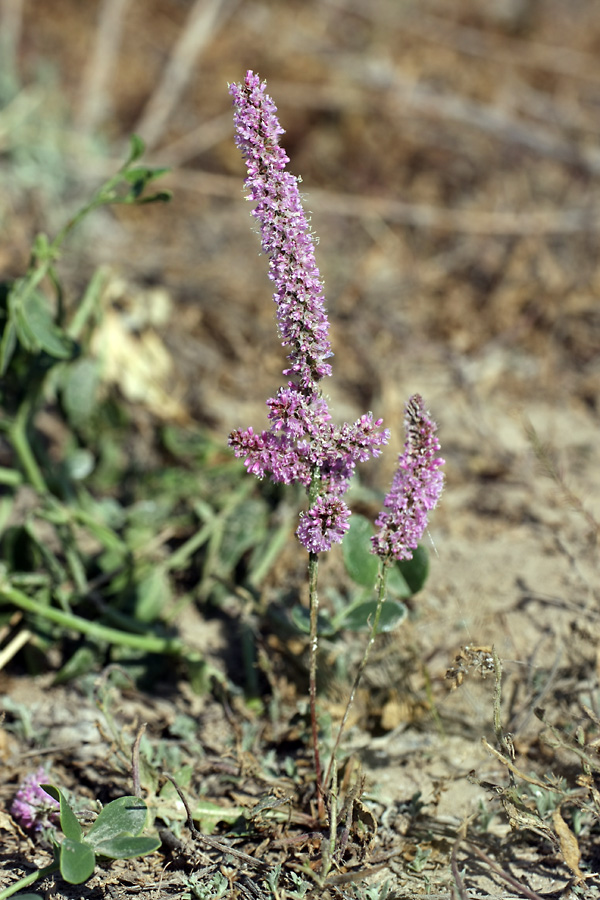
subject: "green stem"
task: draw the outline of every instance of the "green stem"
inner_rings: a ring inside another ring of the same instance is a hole
[[[33,487],[40,493],[48,493],[48,489],[41,471],[31,448],[27,434],[32,408],[32,403],[30,399],[25,399],[21,404],[14,420],[9,427],[9,436],[19,460],[27,478]]]
[[[309,552],[309,593],[310,615],[310,645],[309,686],[310,710],[315,770],[315,774],[319,811],[319,817],[323,818],[322,774],[318,742],[318,728],[316,704],[317,688],[318,623],[318,595],[317,591],[318,569],[318,553]]]
[[[42,605],[15,588],[7,584],[1,584],[0,589],[0,597],[12,603],[25,611],[42,617],[61,626],[109,643],[158,654],[181,655],[184,651],[184,645],[179,641],[172,638],[162,638],[152,635],[143,635],[131,634],[84,619],[76,615]]]
[[[98,307],[98,302],[104,288],[108,280],[108,270],[104,266],[95,272],[87,286],[81,301],[66,329],[66,333],[74,340],[79,340],[86,324],[93,313]]]
[[[370,653],[376,637],[381,614],[386,597],[388,565],[385,561],[381,561],[379,566],[378,579],[378,596],[376,609],[371,628],[370,636],[361,662],[358,667],[332,752],[323,786],[328,785],[335,758],[361,678],[366,667]]]
[[[27,887],[36,881],[56,872],[59,868],[59,862],[55,862],[42,869],[37,870],[1,891],[0,892],[0,900],[5,900],[9,897]]]

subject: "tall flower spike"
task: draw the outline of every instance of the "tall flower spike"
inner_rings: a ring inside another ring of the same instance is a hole
[[[280,135],[284,133],[276,116],[276,107],[257,76],[249,70],[242,85],[232,84],[230,90],[235,106],[235,141],[246,161],[248,173],[245,184],[249,191],[248,199],[258,203],[252,214],[260,222],[262,247],[269,258],[269,276],[275,285],[278,324],[283,345],[290,348],[289,358],[291,365],[283,374],[296,376],[302,388],[312,390],[317,381],[331,373],[331,366],[324,361],[332,355],[328,334],[328,321],[325,311],[322,281],[315,260],[312,234],[302,206],[297,178],[284,169],[290,159],[278,143]]]
[[[441,496],[444,478],[441,470],[444,460],[437,455],[441,447],[435,434],[437,426],[425,408],[422,398],[418,395],[413,395],[406,406],[405,421],[407,435],[403,453],[399,456],[398,465],[390,490],[384,501],[384,509],[377,518],[375,523],[379,530],[372,538],[372,552],[385,560],[394,560],[410,559],[427,526],[428,512],[435,508]]]
[[[300,483],[308,490],[313,484],[317,485],[309,511],[302,514],[297,534],[302,544],[312,553],[329,550],[333,542],[340,542],[348,528],[349,509],[342,498],[347,489],[356,464],[378,454],[390,435],[371,414],[363,415],[354,424],[334,425],[319,385],[322,378],[331,375],[331,353],[322,284],[315,260],[312,233],[302,207],[297,179],[285,170],[289,159],[278,143],[283,130],[278,122],[275,105],[257,76],[249,70],[243,83],[230,86],[235,108],[236,144],[241,150],[247,163],[249,199],[257,203],[252,213],[260,225],[262,246],[269,259],[269,276],[274,283],[278,325],[283,346],[287,346],[290,365],[283,372],[292,379],[267,401],[270,430],[257,433],[251,428],[231,432],[229,443],[238,457],[244,457],[248,472],[285,484]]]

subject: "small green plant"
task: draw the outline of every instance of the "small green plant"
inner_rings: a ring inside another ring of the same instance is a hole
[[[62,841],[54,843],[54,861],[48,866],[38,870],[0,892],[0,900],[4,900],[38,880],[59,871],[66,882],[73,884],[80,884],[88,880],[94,872],[97,858],[114,859],[128,859],[145,856],[157,850],[161,843],[159,837],[141,835],[147,823],[148,811],[145,802],[140,798],[133,796],[120,797],[104,807],[91,827],[85,832],[62,792],[54,785],[40,784],[41,788],[55,801],[59,803],[59,821],[64,836]]]
[[[386,900],[389,894],[390,888],[390,883],[388,879],[386,881],[364,887],[355,885],[352,885],[353,892],[357,900]]]
[[[217,872],[208,878],[203,874],[194,873],[188,880],[189,889],[183,895],[184,900],[216,900],[225,896],[229,886],[227,878],[221,872]]]

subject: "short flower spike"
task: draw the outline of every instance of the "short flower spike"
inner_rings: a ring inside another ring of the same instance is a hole
[[[425,408],[422,398],[418,395],[413,395],[406,406],[405,421],[407,435],[403,453],[399,456],[398,465],[391,488],[384,501],[384,509],[379,515],[375,523],[379,530],[372,538],[372,552],[385,560],[394,560],[410,559],[427,526],[428,512],[435,508],[441,496],[444,478],[441,470],[444,460],[438,456],[440,445],[436,434],[437,426]]]

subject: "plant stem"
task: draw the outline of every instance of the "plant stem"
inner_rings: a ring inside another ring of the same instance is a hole
[[[40,616],[61,626],[109,643],[141,650],[150,653],[180,655],[184,652],[184,645],[178,640],[171,638],[163,638],[152,635],[132,634],[87,620],[76,615],[45,606],[8,584],[0,584],[0,597],[10,602],[29,613]]]
[[[9,428],[9,436],[22,467],[29,482],[38,492],[47,494],[48,490],[41,471],[35,458],[28,439],[27,432],[32,406],[32,401],[28,397],[21,404],[14,420]]]
[[[318,727],[316,706],[317,684],[318,621],[318,595],[317,590],[318,568],[318,553],[309,552],[309,593],[310,615],[310,645],[309,686],[310,710],[317,793],[318,810],[319,818],[324,819],[324,809],[322,787],[322,774],[318,743]]]
[[[374,643],[384,602],[386,598],[388,565],[385,561],[381,561],[379,566],[378,579],[378,600],[371,628],[370,636],[362,659],[357,671],[333,748],[323,787],[327,787],[341,739],[355,696],[358,686],[368,661],[371,649]]]
[[[34,872],[1,891],[0,892],[0,900],[5,900],[9,897],[38,880],[43,878],[59,870],[59,862],[55,862],[42,869],[38,869]]]

